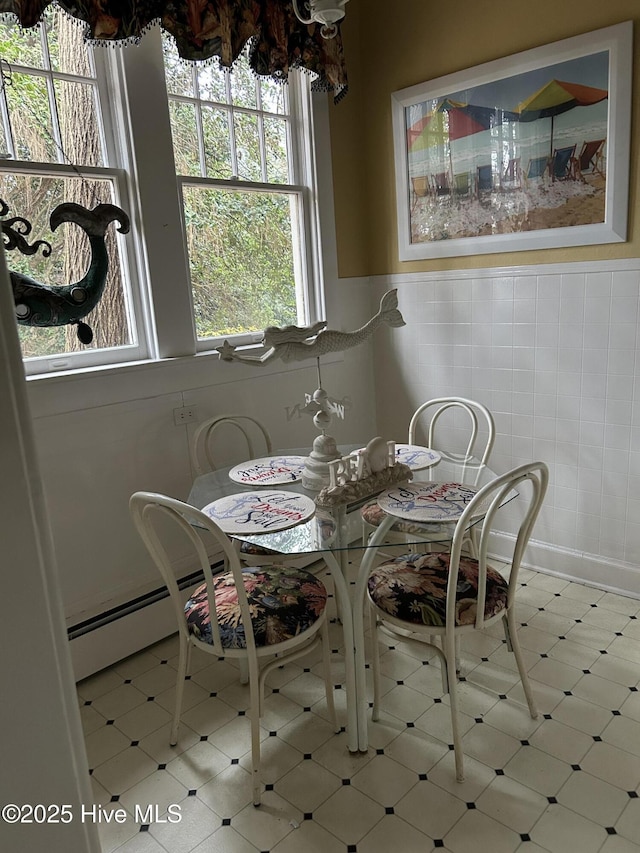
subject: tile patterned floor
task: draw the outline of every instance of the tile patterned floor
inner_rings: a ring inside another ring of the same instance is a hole
[[[508,653],[499,628],[468,640],[462,651],[461,703],[467,781],[455,782],[447,696],[443,698],[439,666],[428,649],[408,642],[385,648],[381,660],[384,693],[380,722],[371,725],[369,753],[352,755],[346,749],[344,732],[335,736],[328,721],[318,658],[311,656],[270,676],[263,720],[263,777],[268,784],[260,809],[251,806],[247,688],[239,684],[235,667],[196,653],[186,689],[179,746],[167,746],[175,683],[177,641],[172,637],[78,684],[94,798],[104,809],[125,808],[126,822],[99,825],[104,852],[128,853],[385,853],[396,848],[404,853],[476,853],[480,850],[496,853],[638,853],[640,845],[640,601],[524,570],[518,595],[519,634],[541,716],[535,721],[529,717],[512,656]],[[342,681],[341,626],[331,625],[336,686]],[[336,704],[344,722],[344,689],[336,689]],[[181,822],[171,823],[169,805],[180,805]],[[145,815],[148,804],[158,809]]]

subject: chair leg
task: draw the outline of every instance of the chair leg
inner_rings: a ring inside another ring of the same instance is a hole
[[[261,804],[261,780],[260,773],[261,755],[260,732],[260,695],[261,691],[259,675],[257,667],[257,661],[248,662],[249,670],[249,678],[251,709],[250,711],[251,733],[252,777],[253,805],[257,807]]]
[[[370,619],[370,633],[372,646],[371,659],[371,664],[373,679],[373,698],[372,719],[375,723],[379,718],[380,698],[380,660],[378,634],[377,628],[378,624],[377,615],[374,608],[370,605],[369,609]]]
[[[335,707],[333,686],[331,676],[331,656],[329,633],[326,618],[321,629],[322,652],[323,660],[323,673],[325,684],[327,707],[334,730],[337,734],[339,731]]]
[[[538,718],[538,712],[533,695],[527,673],[519,642],[515,620],[515,614],[513,610],[509,609],[503,619],[508,648],[513,652],[516,661],[524,692],[532,719]]]
[[[170,735],[170,745],[173,746],[177,745],[179,724],[184,691],[184,686],[187,673],[189,667],[191,646],[186,636],[180,633],[179,638],[179,653],[178,670],[176,684],[176,694],[174,714]]]
[[[458,722],[458,712],[457,679],[455,675],[456,657],[456,638],[453,631],[449,636],[443,637],[443,644],[445,648],[445,659],[444,664],[447,670],[451,717],[455,760],[456,778],[458,782],[464,782],[464,756]]]
[[[247,684],[249,681],[249,672],[248,663],[246,658],[240,658],[239,661],[240,683],[243,684]]]

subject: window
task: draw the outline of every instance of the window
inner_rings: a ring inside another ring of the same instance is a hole
[[[294,147],[291,105],[299,95],[295,79],[290,87],[253,75],[246,63],[237,62],[232,72],[224,71],[216,64],[187,65],[179,60],[172,38],[163,35],[163,52],[169,101],[175,165],[182,199],[194,319],[200,349],[227,336],[255,333],[269,325],[304,323],[308,317],[301,251],[306,239],[303,230],[305,199],[304,167]]]
[[[213,348],[232,336],[236,345],[255,342],[264,326],[311,323],[319,316],[314,179],[309,88],[306,76],[293,73],[288,87],[256,76],[239,60],[230,73],[214,63],[194,64],[179,60],[171,37],[148,32],[141,45],[93,49],[83,42],[83,30],[56,7],[49,7],[39,27],[24,31],[12,23],[0,22],[0,57],[4,81],[0,97],[0,196],[10,209],[6,217],[23,216],[33,224],[27,241],[48,240],[53,250],[50,258],[7,252],[8,267],[47,284],[67,284],[82,278],[91,252],[85,236],[75,225],[65,225],[51,235],[48,222],[52,209],[62,201],[75,201],[90,209],[100,202],[115,203],[129,213],[133,232],[125,238],[111,225],[107,233],[110,273],[104,297],[86,321],[93,327],[94,340],[89,348],[79,343],[73,326],[46,328],[18,326],[27,372],[34,373],[137,360],[159,354],[185,355]],[[181,250],[173,252],[173,275],[152,270],[148,258],[166,251],[157,218],[158,196],[141,177],[141,159],[151,159],[152,184],[175,182],[162,203],[173,234],[179,230]],[[168,111],[168,119],[150,146],[139,123],[128,113],[129,93],[137,89],[141,98]],[[190,317],[188,334],[173,333],[175,301],[183,301],[178,312]],[[152,54],[165,79],[146,74],[143,56]]]
[[[52,245],[51,256],[26,256],[15,250],[7,253],[7,266],[40,282],[54,285],[69,284],[82,278],[91,254],[87,236],[75,225],[65,224],[52,235],[49,228],[49,215],[60,202],[76,202],[90,209],[103,202],[126,207],[124,173],[115,168],[108,152],[113,146],[107,138],[96,59],[83,43],[82,29],[59,9],[50,6],[40,27],[25,32],[12,22],[0,22],[0,53],[3,83],[0,99],[0,195],[9,209],[6,217],[22,216],[33,225],[27,241],[46,240]],[[106,291],[97,308],[86,318],[95,335],[90,348],[81,344],[73,326],[47,327],[19,326],[19,337],[28,369],[61,369],[93,363],[98,352],[102,362],[122,361],[141,356],[132,302],[131,277],[125,242],[111,226],[105,239],[110,260]]]

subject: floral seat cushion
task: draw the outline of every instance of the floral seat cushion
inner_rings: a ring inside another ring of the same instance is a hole
[[[363,506],[360,512],[363,520],[372,527],[378,527],[387,515],[384,510],[380,507],[376,498]],[[398,519],[391,527],[390,531],[416,535],[422,535],[426,536],[425,526],[420,524],[415,524],[407,520]],[[433,532],[440,528],[440,525],[430,524],[430,530]]]
[[[263,555],[270,556],[277,555],[279,552],[273,549],[257,545],[253,543],[242,541],[240,547],[240,552],[243,554],[258,556]]]
[[[302,633],[313,625],[322,614],[326,605],[327,593],[324,584],[311,573],[293,568],[270,566],[243,569],[243,578],[249,604],[256,646],[266,646],[282,642]],[[226,648],[246,648],[245,628],[241,616],[237,591],[231,571],[213,577],[216,609],[222,646]],[[185,605],[185,614],[189,632],[202,641],[212,644],[212,635],[206,584],[203,584],[194,591]]]
[[[409,623],[438,627],[444,627],[446,619],[446,594],[449,571],[450,554],[445,553],[419,554],[415,553],[405,555],[379,565],[371,574],[368,580],[368,588],[371,599],[380,609],[392,616]],[[478,563],[474,558],[460,557],[456,599],[456,625],[473,624],[477,615]],[[487,571],[485,618],[490,618],[506,608],[508,586],[504,578],[494,569],[489,567]]]

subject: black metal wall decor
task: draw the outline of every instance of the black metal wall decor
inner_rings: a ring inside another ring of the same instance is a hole
[[[58,205],[51,214],[49,222],[52,233],[64,222],[76,223],[88,236],[91,252],[91,259],[89,267],[83,278],[74,284],[55,286],[40,283],[25,275],[9,270],[13,291],[17,322],[22,325],[43,327],[67,325],[76,325],[79,340],[84,344],[90,344],[93,339],[93,333],[89,325],[80,321],[95,308],[104,293],[108,268],[108,256],[104,237],[109,224],[114,221],[119,222],[118,232],[127,233],[130,227],[129,216],[120,208],[111,204],[99,204],[92,211],[75,203],[68,202]],[[47,241],[37,240],[30,245],[25,238],[31,232],[32,224],[21,216],[0,221],[5,250],[17,249],[24,255],[34,255],[40,248],[44,257],[50,257],[51,246]],[[10,211],[4,200],[0,199],[0,218]]]

